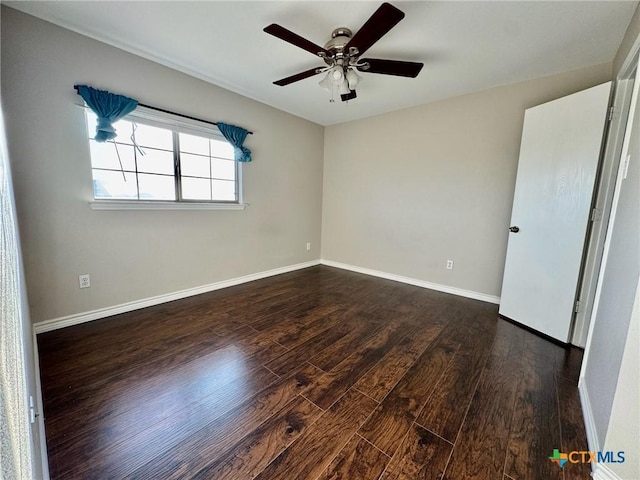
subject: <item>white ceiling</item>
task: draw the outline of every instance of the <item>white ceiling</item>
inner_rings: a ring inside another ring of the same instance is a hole
[[[416,79],[363,73],[357,99],[346,104],[341,102],[329,103],[330,95],[317,84],[321,74],[284,87],[274,86],[273,81],[323,64],[316,56],[262,32],[266,25],[277,23],[321,46],[328,40],[333,29],[345,26],[356,32],[382,2],[378,1],[335,2],[331,1],[145,1],[141,2],[85,1],[8,1],[9,6],[163,64],[322,125],[331,125],[489,88],[611,61],[621,41],[638,1],[391,1],[407,16],[366,53],[366,57],[425,62],[425,67]]]

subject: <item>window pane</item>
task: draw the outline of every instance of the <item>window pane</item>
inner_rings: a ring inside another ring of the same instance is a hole
[[[211,155],[217,157],[221,158],[234,159],[234,150],[232,145],[228,142],[224,140],[215,140],[211,139]]]
[[[180,157],[181,175],[190,176],[203,177],[210,178],[210,161],[208,156],[204,156],[182,153]]]
[[[213,196],[213,200],[230,201],[236,201],[235,186],[235,182],[231,181],[219,180],[212,180]]]
[[[171,130],[164,129],[142,124],[135,124],[135,138],[138,145],[142,147],[152,147],[172,151],[173,147],[173,135]]]
[[[210,181],[209,179],[182,177],[182,198],[190,200],[211,200]]]
[[[209,140],[208,138],[191,135],[180,133],[179,135],[180,151],[192,153],[209,156]]]
[[[235,180],[235,176],[236,168],[235,161],[231,160],[224,160],[212,158],[212,178],[231,180]]]
[[[117,145],[117,152],[114,143],[110,142],[97,142],[91,139],[90,144],[92,168],[101,168],[117,170],[121,169],[118,159],[118,152],[122,163],[122,167],[126,170],[131,171],[135,171],[135,167],[133,147],[126,145]]]
[[[135,174],[131,173],[125,173],[126,182],[123,177],[122,172],[118,171],[106,171],[93,169],[93,179],[94,197],[97,199],[104,198],[133,199],[137,199],[137,187]]]
[[[175,192],[174,177],[170,176],[146,174],[139,174],[138,176],[139,190],[140,194],[139,196],[140,200],[175,200]]]
[[[174,173],[174,165],[173,152],[171,151],[157,150],[149,148],[143,149],[145,154],[143,155],[137,152],[137,163],[139,172],[156,173],[171,175]]]

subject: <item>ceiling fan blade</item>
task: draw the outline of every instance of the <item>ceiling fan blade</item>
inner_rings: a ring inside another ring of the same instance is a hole
[[[351,90],[350,93],[346,94],[341,94],[341,99],[343,102],[346,101],[354,99],[357,97],[356,90]]]
[[[323,48],[281,26],[276,24],[271,24],[263,29],[263,31],[309,52],[315,55],[322,53],[327,55],[330,53]]]
[[[357,67],[359,71],[373,73],[399,76],[415,78],[419,73],[424,65],[423,63],[378,59],[361,59],[358,63],[365,63],[369,65],[369,68],[361,67]]]
[[[351,39],[344,49],[348,51],[350,47],[356,47],[361,55],[393,28],[398,22],[404,18],[405,14],[394,6],[388,3],[383,3],[365,23]]]
[[[303,72],[301,72],[296,74],[273,82],[275,84],[281,86],[285,86],[290,84],[304,79],[310,77],[319,73],[325,68],[323,67],[316,67]]]

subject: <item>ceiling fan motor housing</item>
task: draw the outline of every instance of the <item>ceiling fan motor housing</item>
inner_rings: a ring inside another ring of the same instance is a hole
[[[324,61],[329,65],[332,66],[336,64],[342,65],[346,63],[350,63],[351,58],[356,58],[353,54],[345,50],[346,45],[348,44],[353,34],[351,30],[347,28],[342,27],[335,29],[332,33],[332,38],[326,43],[324,48],[331,54],[323,57]]]

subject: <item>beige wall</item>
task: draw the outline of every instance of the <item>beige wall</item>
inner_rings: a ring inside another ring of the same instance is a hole
[[[500,294],[524,109],[610,80],[611,63],[580,70],[502,87],[327,128],[325,134],[322,251],[323,259],[375,270],[492,296]],[[455,260],[454,270],[445,270],[446,259]]]
[[[322,188],[323,130],[320,126],[8,8],[2,6],[2,92],[33,322],[51,319],[156,296],[319,258]],[[131,96],[143,102],[200,117],[238,124],[256,132],[246,142],[254,153],[254,162],[244,167],[244,197],[249,206],[245,211],[92,211],[88,203],[92,198],[90,162],[83,110],[74,105],[79,101],[72,87],[76,83],[84,83]],[[78,274],[90,273],[92,288],[79,290]],[[306,252],[306,242],[312,242],[312,250]]]

